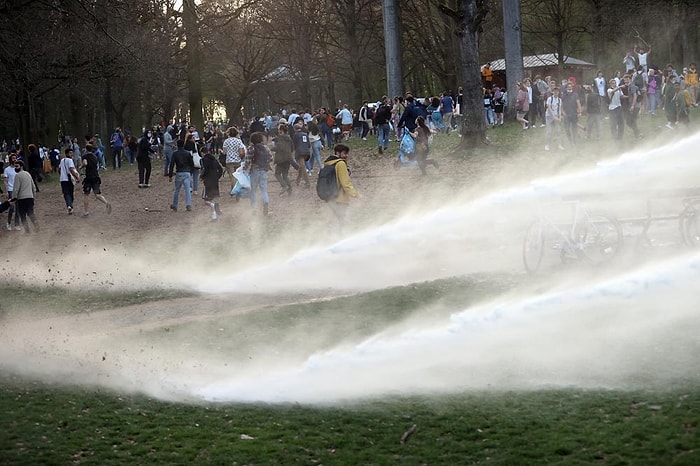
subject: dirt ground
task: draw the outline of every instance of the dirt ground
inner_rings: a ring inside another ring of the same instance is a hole
[[[194,227],[211,224],[210,211],[198,195],[193,195],[193,212],[185,212],[184,193],[180,194],[179,212],[172,212],[169,207],[172,202],[174,182],[170,183],[163,173],[163,161],[154,160],[150,188],[139,189],[137,166],[126,163],[118,170],[109,168],[101,173],[103,194],[113,206],[112,214],[108,215],[104,206],[90,195],[90,217],[82,218],[84,196],[77,185],[76,190],[73,216],[67,214],[57,174],[48,174],[48,180],[40,183],[35,206],[41,230],[26,236],[23,232],[1,230],[0,238],[50,246],[56,236],[72,236],[86,241],[98,236],[100,245],[136,241],[147,232],[189,232]],[[440,166],[437,171],[429,167],[428,176],[422,176],[416,167],[393,168],[394,155],[377,156],[372,141],[367,141],[363,147],[352,150],[349,161],[353,182],[363,198],[353,203],[348,215],[349,230],[390,217],[409,203],[447,195],[454,190],[476,183],[479,179],[498,172],[507,162],[498,157],[476,157],[469,160],[437,153]],[[280,195],[280,188],[271,171],[269,179],[270,215],[263,220],[271,231],[302,225],[311,220],[328,215],[323,202],[317,197],[314,187],[318,169],[314,169],[310,188],[296,187],[291,196]],[[226,173],[220,180],[220,203],[223,214],[217,222],[218,229],[237,237],[236,230],[247,228],[246,223],[262,220],[261,212],[252,212],[248,198],[237,202],[228,194],[232,186]],[[292,168],[289,174],[293,182],[296,178],[296,171]],[[443,136],[453,138],[456,145],[458,136]],[[324,151],[323,158],[331,154]]]

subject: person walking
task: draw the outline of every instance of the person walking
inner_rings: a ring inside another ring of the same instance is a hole
[[[72,157],[74,151],[70,148],[65,149],[64,154],[59,163],[59,177],[61,188],[68,214],[72,215],[73,212],[74,194],[75,183],[80,182],[81,178],[79,173],[75,168]]]
[[[93,193],[96,199],[105,205],[107,213],[111,214],[112,210],[112,206],[101,193],[101,181],[98,170],[99,166],[99,162],[96,156],[94,155],[92,146],[88,145],[86,148],[86,154],[82,161],[82,166],[81,168],[85,170],[85,175],[82,183],[84,196],[84,210],[83,217],[89,216],[89,197],[91,192]]]
[[[14,203],[24,229],[25,233],[29,234],[31,232],[27,220],[28,216],[34,227],[35,231],[39,232],[39,225],[34,210],[34,206],[36,191],[36,187],[34,182],[30,173],[24,170],[24,162],[21,160],[15,160],[14,165],[16,174],[14,180],[14,184],[10,203]]]
[[[152,147],[151,140],[152,135],[150,131],[145,131],[142,137],[138,142],[136,159],[138,167],[139,182],[138,187],[141,188],[151,188],[150,179],[152,168],[150,154],[155,152]]]
[[[15,167],[15,163],[17,160],[17,155],[13,153],[8,156],[8,163],[3,172],[2,175],[8,200],[13,198],[12,197],[14,186],[14,181],[16,174]],[[14,203],[6,205],[8,212],[6,228],[8,230],[12,230],[13,216],[14,214],[14,230],[21,230],[19,215],[16,210]]]
[[[184,141],[181,139],[177,139],[177,151],[174,152],[169,166],[169,182],[173,182],[173,176],[175,176],[175,184],[172,203],[170,206],[171,210],[177,211],[180,190],[184,187],[186,206],[186,211],[192,211],[191,177],[194,170],[194,164],[192,155],[190,151],[184,149]]]

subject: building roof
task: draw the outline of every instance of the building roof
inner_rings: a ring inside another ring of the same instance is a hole
[[[523,65],[524,69],[529,69],[541,67],[547,67],[558,66],[558,56],[554,53],[549,53],[545,54],[542,54],[526,56],[523,57]],[[564,64],[571,66],[576,66],[586,68],[593,68],[597,65],[572,57],[568,56],[564,58]],[[499,59],[490,62],[492,71],[502,71],[506,69],[506,63],[505,59]]]

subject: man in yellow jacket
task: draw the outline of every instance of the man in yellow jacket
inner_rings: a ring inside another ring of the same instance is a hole
[[[335,169],[336,178],[339,188],[337,197],[328,201],[328,204],[338,220],[339,226],[339,230],[342,231],[348,206],[351,198],[356,198],[360,197],[350,178],[350,171],[347,165],[347,159],[350,151],[349,147],[343,144],[337,144],[334,148],[334,154],[328,157],[324,162],[324,167],[333,165]]]

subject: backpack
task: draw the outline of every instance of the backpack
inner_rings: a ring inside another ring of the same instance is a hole
[[[637,73],[634,78],[633,81],[634,85],[638,87],[641,90],[644,86],[644,82],[643,77],[641,74]]]
[[[319,198],[325,201],[333,200],[339,195],[339,188],[337,180],[335,164],[323,166],[319,173],[316,188]]]

